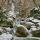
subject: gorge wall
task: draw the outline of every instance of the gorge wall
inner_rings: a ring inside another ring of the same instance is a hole
[[[32,8],[40,6],[40,0],[0,0],[0,5],[2,8],[6,8],[7,10],[11,10],[12,3],[13,3],[15,7],[14,11],[17,13],[20,13],[16,16],[19,17],[17,16],[22,17],[28,17],[26,16],[30,15],[30,11]]]

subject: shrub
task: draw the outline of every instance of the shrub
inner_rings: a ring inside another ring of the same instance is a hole
[[[38,19],[40,18],[40,8],[33,8],[30,12],[30,16],[35,18]]]

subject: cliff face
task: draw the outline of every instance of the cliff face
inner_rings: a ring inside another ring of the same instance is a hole
[[[13,0],[0,0],[0,7],[5,8],[8,10],[9,9],[10,9],[12,1]]]
[[[24,17],[28,17],[26,16],[30,15],[30,11],[34,6],[35,8],[35,5],[33,1],[34,0],[15,0],[15,10],[19,12],[19,16]]]
[[[19,15],[21,17],[28,17],[26,16],[30,15],[30,11],[33,7],[40,6],[40,0],[0,0],[0,6],[3,6],[1,7],[8,9],[6,10],[11,9],[12,3],[12,1],[15,7],[15,11],[16,13],[19,12],[18,16]]]

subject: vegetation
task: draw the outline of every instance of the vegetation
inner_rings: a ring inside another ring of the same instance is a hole
[[[33,8],[30,12],[30,16],[35,18],[38,19],[40,18],[40,8]]]
[[[12,22],[9,22],[8,19],[7,12],[8,11],[4,10],[0,7],[0,26],[4,26],[9,27],[7,26],[12,26]]]

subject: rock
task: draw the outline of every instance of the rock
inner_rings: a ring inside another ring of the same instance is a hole
[[[26,22],[26,25],[32,26],[36,25],[34,23],[30,22]]]
[[[40,30],[40,27],[37,27],[38,30]]]
[[[0,30],[0,36],[3,32],[3,29],[1,27]]]
[[[7,32],[5,28],[7,27],[2,27],[3,30],[2,33],[6,33]]]
[[[31,28],[31,31],[33,31],[37,30],[37,28]]]
[[[36,26],[31,26],[31,28],[36,28]]]
[[[27,22],[31,21],[31,23],[34,18],[32,17],[30,17],[24,20]]]
[[[27,18],[30,20],[31,20],[35,19],[32,17]]]
[[[35,26],[35,24],[31,22],[26,22],[26,28],[29,29],[32,27],[30,26]]]
[[[25,21],[20,21],[21,26],[22,25],[25,25]]]
[[[20,24],[23,25],[25,24],[25,18],[21,18],[20,20]]]
[[[11,28],[9,27],[4,29],[8,32],[12,31],[11,30]]]
[[[35,0],[36,5],[39,6],[40,4],[40,0]]]
[[[3,33],[0,37],[0,40],[11,40],[13,37],[11,34],[7,33]]]
[[[40,22],[40,20],[36,19],[35,19],[31,21],[35,23],[36,23]]]
[[[40,22],[36,24],[39,26],[40,28]]]
[[[40,30],[34,30],[36,31],[32,31],[32,35],[35,37],[40,37]]]
[[[26,18],[21,18],[20,21],[24,21],[25,19]]]
[[[28,31],[26,27],[22,25],[18,25],[15,35],[16,33],[16,36],[21,37],[26,37],[28,35]]]
[[[11,34],[14,34],[14,29],[12,27],[9,33]]]
[[[19,10],[21,10],[19,16],[24,18],[24,17],[28,17],[30,15],[30,9],[31,9],[35,7],[35,5],[34,3],[33,0],[17,0],[17,1],[15,0],[14,2],[15,2],[15,10],[18,12],[19,12]],[[22,2],[20,3],[20,2]],[[20,4],[20,5],[19,5]]]

